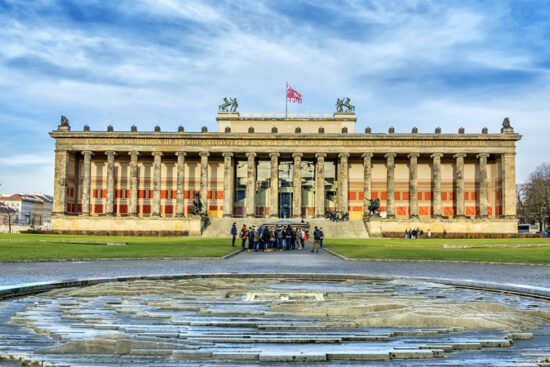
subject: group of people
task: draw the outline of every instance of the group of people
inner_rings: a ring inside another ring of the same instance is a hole
[[[232,245],[234,248],[237,237],[241,239],[241,245],[243,249],[247,247],[248,242],[248,252],[263,252],[284,251],[297,250],[301,251],[305,250],[305,244],[309,237],[309,229],[298,227],[294,229],[289,225],[285,226],[278,225],[276,226],[263,225],[258,227],[254,226],[248,227],[244,224],[238,233],[236,223],[233,223],[230,232],[232,239]],[[315,227],[313,246],[311,252],[319,252],[319,247],[322,247],[323,235],[322,228]]]
[[[411,227],[410,229],[405,229],[405,239],[423,239],[425,234],[425,238],[430,239],[431,237],[431,231],[428,227],[426,233],[421,229],[417,227],[416,229]]]
[[[345,221],[349,221],[349,213],[344,213],[338,210],[328,209],[326,212],[325,217],[331,221],[336,222]]]

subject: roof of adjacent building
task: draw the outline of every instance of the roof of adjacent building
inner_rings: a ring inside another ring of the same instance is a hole
[[[43,194],[21,194],[17,193],[15,194],[11,194],[0,196],[0,200],[3,201],[24,201],[36,203],[53,202],[53,197],[49,195]]]

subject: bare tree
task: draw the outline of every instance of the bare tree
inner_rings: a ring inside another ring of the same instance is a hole
[[[524,193],[522,199],[522,203],[526,221],[531,222],[539,222],[544,230],[545,229],[550,220],[550,164],[545,163],[537,167],[535,171],[530,176],[528,180],[524,185]]]
[[[7,223],[10,234],[12,231],[12,224],[14,224],[16,219],[16,211],[13,209],[7,206],[0,206],[0,213],[2,213],[4,217],[4,221],[5,223],[7,218]]]

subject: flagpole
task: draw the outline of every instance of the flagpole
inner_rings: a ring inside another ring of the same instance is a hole
[[[285,82],[285,119],[287,118],[288,114],[288,82]]]

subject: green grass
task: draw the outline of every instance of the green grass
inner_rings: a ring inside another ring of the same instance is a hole
[[[221,257],[236,250],[231,245],[230,239],[196,238],[168,237],[124,237],[88,236],[25,234],[0,234],[0,261],[45,260],[94,259],[133,258],[153,259],[158,258],[184,258]],[[127,246],[111,246],[84,244],[64,243],[62,241],[105,242],[126,242]]]
[[[427,239],[420,240],[390,239],[329,239],[324,241],[324,246],[333,251],[346,257],[356,259],[386,259],[419,260],[467,261],[520,263],[537,264],[550,264],[550,239],[535,238],[537,239]],[[476,248],[444,248],[443,245],[476,246]],[[483,246],[504,245],[508,247],[498,248],[483,247]],[[513,247],[513,246],[546,245],[542,247]]]

